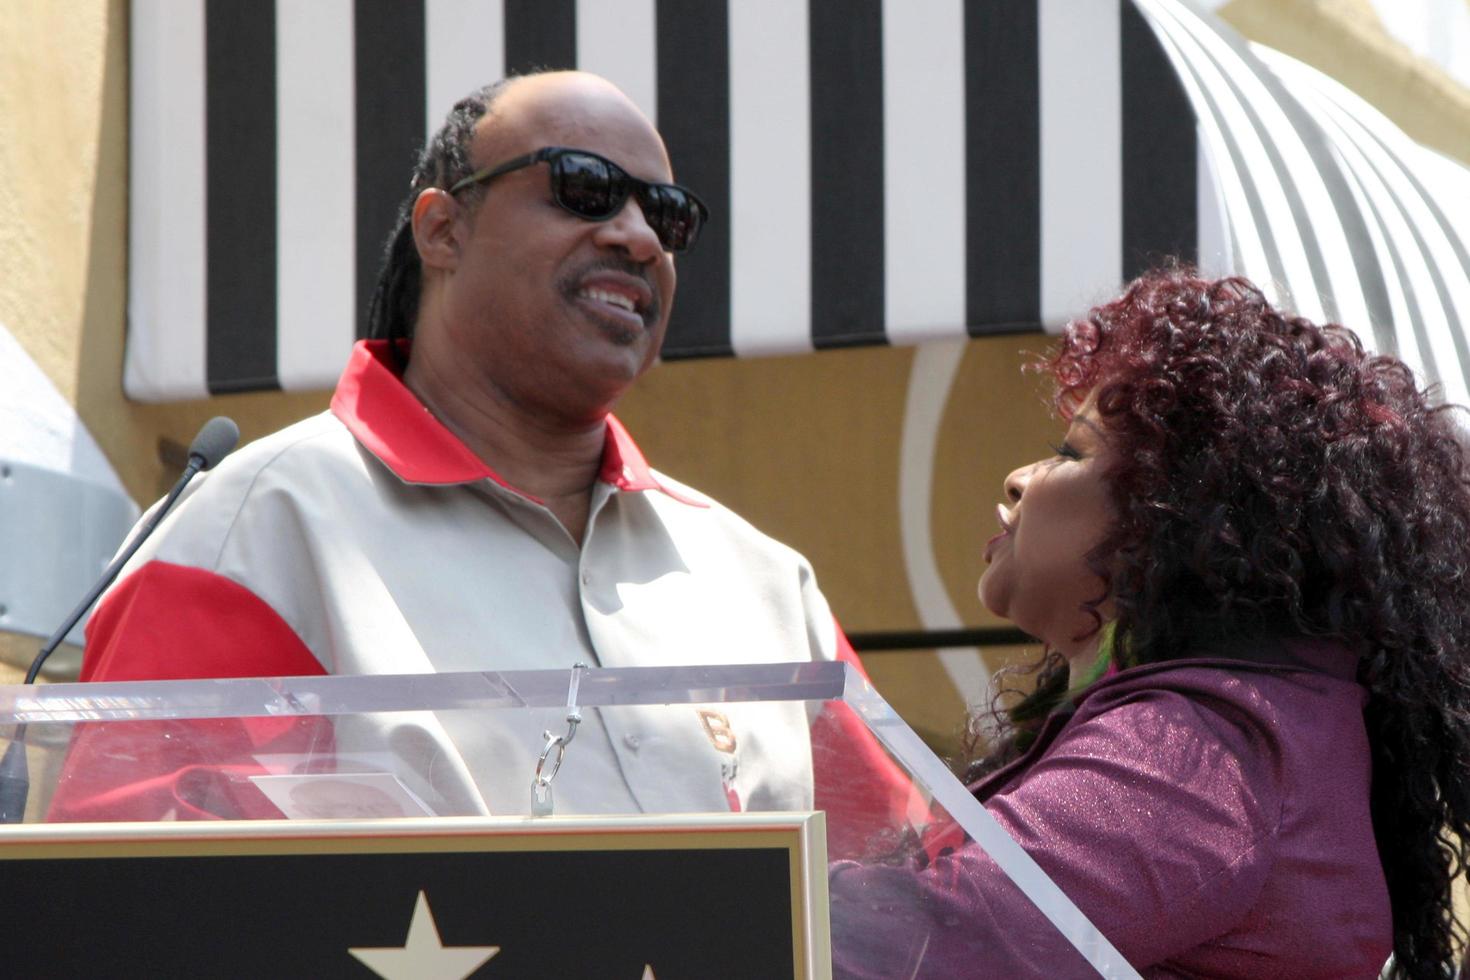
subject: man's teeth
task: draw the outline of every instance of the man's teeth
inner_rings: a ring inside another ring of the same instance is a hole
[[[635,302],[629,297],[623,294],[594,288],[584,288],[580,294],[588,298],[622,308],[630,312],[636,312]]]

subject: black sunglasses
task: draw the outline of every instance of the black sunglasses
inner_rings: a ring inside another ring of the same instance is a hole
[[[607,221],[620,212],[630,194],[635,196],[649,225],[656,234],[663,248],[672,252],[685,252],[692,248],[709,214],[707,206],[691,191],[676,184],[647,182],[633,176],[611,161],[593,152],[563,147],[545,147],[502,164],[481,169],[451,186],[448,193],[454,194],[475,184],[489,181],[501,175],[545,161],[549,163],[551,190],[556,203],[569,212],[589,221]]]

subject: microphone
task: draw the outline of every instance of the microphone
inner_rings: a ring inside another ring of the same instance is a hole
[[[235,448],[239,438],[238,425],[228,417],[217,416],[204,423],[188,450],[189,467],[195,467],[194,472],[188,472],[188,466],[180,482],[187,482],[195,473],[211,469]]]
[[[217,416],[205,423],[189,446],[187,464],[178,480],[147,522],[107,567],[98,581],[39,651],[29,667],[23,683],[33,684],[44,663],[117,576],[125,565],[154,531],[194,476],[213,467],[234,449],[240,433],[235,422],[227,417]],[[22,822],[29,788],[28,768],[25,748],[26,724],[22,722],[15,727],[13,739],[0,760],[0,824]]]

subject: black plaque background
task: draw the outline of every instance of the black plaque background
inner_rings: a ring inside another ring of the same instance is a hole
[[[792,976],[790,854],[782,848],[744,850],[386,853],[11,860],[3,863],[7,886],[0,910],[11,931],[0,965],[0,977],[374,977],[374,973],[347,952],[350,947],[402,947],[418,894],[423,889],[445,946],[501,946],[501,951],[472,975],[477,978],[641,978],[647,962],[660,980],[684,978],[779,978]]]

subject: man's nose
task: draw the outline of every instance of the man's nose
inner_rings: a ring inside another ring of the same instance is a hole
[[[597,237],[600,244],[624,250],[633,260],[641,264],[647,264],[654,261],[662,255],[663,247],[657,235],[648,222],[636,197],[630,195],[616,215],[601,223]]]

